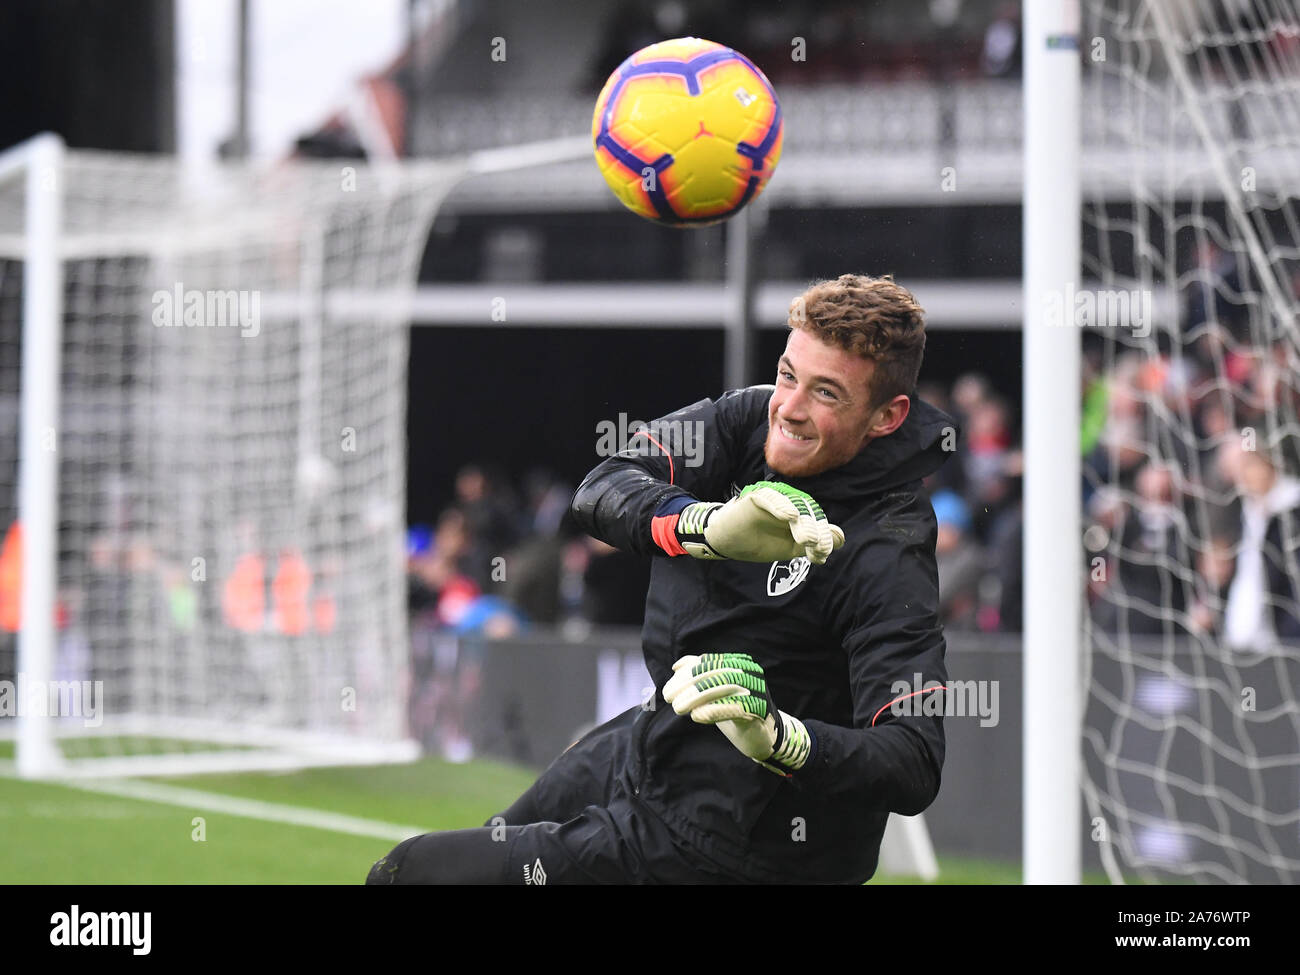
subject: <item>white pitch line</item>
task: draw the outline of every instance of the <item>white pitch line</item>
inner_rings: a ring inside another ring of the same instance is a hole
[[[242,817],[393,841],[397,842],[430,831],[424,828],[388,823],[308,808],[284,805],[254,799],[242,798],[168,785],[130,780],[51,780],[55,783],[76,789],[120,797],[198,809]]]

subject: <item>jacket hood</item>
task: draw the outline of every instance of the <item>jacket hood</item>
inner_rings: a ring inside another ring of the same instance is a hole
[[[849,500],[902,487],[922,479],[938,470],[953,454],[960,431],[958,424],[950,415],[912,395],[909,415],[894,433],[874,440],[844,465],[811,477],[789,478],[766,469],[768,479],[781,480],[809,493],[818,500]],[[766,438],[768,427],[764,422],[761,435]],[[768,399],[774,387],[768,386]]]

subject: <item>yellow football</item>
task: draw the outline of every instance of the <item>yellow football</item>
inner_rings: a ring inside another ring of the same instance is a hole
[[[781,154],[783,123],[778,99],[766,76],[742,54],[712,41],[688,37],[659,42],[634,53],[610,76],[597,99],[592,126],[595,155],[602,175],[620,202],[642,217],[673,226],[700,226],[726,220],[757,196],[771,177]]]

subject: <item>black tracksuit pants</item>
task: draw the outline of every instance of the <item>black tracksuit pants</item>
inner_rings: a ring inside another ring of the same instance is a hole
[[[716,883],[733,882],[719,869],[675,841],[662,822],[624,787],[619,777],[632,742],[633,724],[642,710],[637,706],[595,729],[564,752],[514,804],[480,828],[428,833],[403,841],[371,868],[366,884]]]

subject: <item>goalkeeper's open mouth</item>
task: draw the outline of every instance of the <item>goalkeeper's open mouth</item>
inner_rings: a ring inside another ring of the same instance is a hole
[[[812,443],[816,439],[809,436],[796,434],[791,431],[783,424],[778,424],[778,429],[783,439],[792,444]]]
[[[818,463],[827,445],[809,424],[807,432],[798,432],[777,416],[773,415],[769,419],[769,430],[765,445],[765,457],[772,470],[785,477],[801,477],[815,472],[810,468],[822,466]]]

